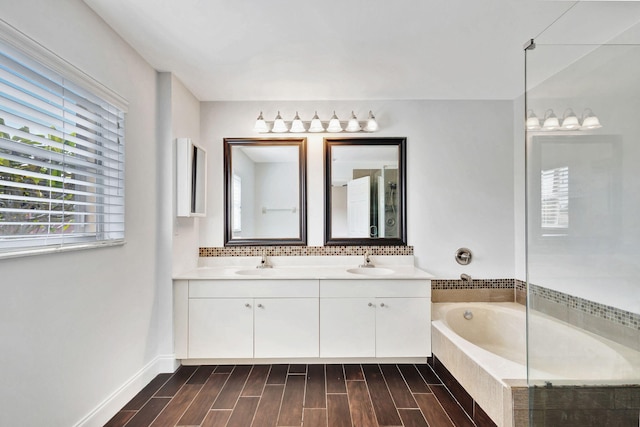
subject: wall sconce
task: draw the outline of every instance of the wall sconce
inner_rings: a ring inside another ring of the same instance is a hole
[[[555,115],[552,109],[547,109],[545,113],[544,118],[541,125],[540,119],[534,114],[533,110],[528,110],[525,125],[527,131],[552,131],[559,130],[563,131],[588,130],[598,129],[602,127],[597,116],[595,116],[590,108],[586,108],[582,115],[582,119],[578,119],[572,108],[568,108],[563,112],[562,121]]]
[[[290,125],[281,117],[279,110],[273,122],[268,122],[264,120],[262,111],[257,118],[254,127],[254,131],[261,133],[284,133],[288,132],[297,133],[302,133],[307,132],[316,133],[323,132],[336,133],[345,131],[350,133],[363,132],[375,132],[379,130],[379,126],[373,113],[369,110],[369,116],[365,122],[359,122],[354,112],[352,110],[350,119],[345,123],[340,121],[335,111],[326,125],[320,119],[316,111],[310,122],[306,122],[302,120],[297,111]]]

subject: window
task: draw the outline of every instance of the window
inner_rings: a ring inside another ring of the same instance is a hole
[[[232,221],[233,227],[233,232],[241,232],[242,230],[241,218],[242,218],[241,212],[242,198],[242,187],[241,178],[238,174],[233,174],[233,217]]]
[[[0,255],[119,243],[124,240],[124,110],[72,82],[59,73],[14,48],[0,38]]]
[[[541,171],[541,224],[542,228],[559,230],[564,229],[568,229],[569,225],[569,167],[563,167],[546,170]]]

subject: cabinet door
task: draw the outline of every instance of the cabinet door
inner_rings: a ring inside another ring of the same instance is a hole
[[[318,357],[319,353],[318,335],[319,327],[318,298],[261,298],[255,300],[255,321],[254,326],[255,358],[298,357]]]
[[[375,316],[376,310],[374,298],[320,298],[320,357],[375,357]]]
[[[426,357],[430,355],[431,340],[430,335],[431,328],[430,309],[430,298],[376,298],[376,357]]]
[[[189,299],[189,358],[253,358],[253,301],[249,299]]]

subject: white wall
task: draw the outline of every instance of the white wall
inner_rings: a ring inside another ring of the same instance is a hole
[[[170,243],[162,233],[159,211],[161,199],[157,176],[159,153],[156,143],[156,72],[80,0],[25,0],[18,2],[2,2],[2,19],[120,94],[130,102],[126,122],[126,245],[118,247],[0,260],[0,334],[2,338],[0,400],[0,425],[41,426],[70,426],[87,421],[93,410],[97,411],[86,425],[101,425],[130,398],[129,394],[146,383],[159,371],[173,368],[171,334],[162,311],[158,283],[170,284],[170,277],[158,267],[170,263]],[[111,394],[125,390],[109,401]]]
[[[172,74],[164,72],[159,74],[159,109],[170,115],[162,119],[159,125],[166,128],[159,138],[160,150],[165,156],[160,172],[161,189],[162,195],[169,201],[160,211],[165,213],[172,212],[173,227],[169,223],[162,232],[169,232],[173,229],[173,251],[172,255],[174,275],[197,267],[200,227],[200,218],[196,217],[191,218],[179,217],[175,216],[176,208],[175,192],[176,184],[176,138],[189,138],[196,144],[200,145],[200,103],[181,81]]]
[[[255,181],[256,185],[254,214],[256,227],[255,237],[263,237],[278,236],[292,238],[299,238],[299,224],[297,220],[299,213],[299,206],[298,179],[299,175],[298,162],[263,163],[256,163],[256,176]],[[263,213],[263,207],[268,210]]]
[[[406,136],[408,140],[407,150],[408,168],[408,243],[414,246],[418,265],[443,278],[457,278],[463,272],[478,278],[514,278],[514,158],[513,103],[509,101],[319,101],[315,102],[202,102],[201,107],[201,139],[209,154],[209,174],[208,215],[202,225],[201,246],[222,246],[224,226],[222,141],[224,137],[260,137],[252,131],[255,118],[262,109],[267,120],[272,120],[278,109],[288,121],[298,110],[303,120],[309,120],[315,111],[325,120],[336,110],[339,117],[346,118],[353,109],[360,119],[365,119],[369,109],[373,110],[380,124],[380,132],[360,136]],[[315,246],[323,245],[323,174],[322,135],[307,134],[308,148],[307,202],[308,206],[308,245]],[[470,248],[476,256],[470,266],[460,267],[454,260],[455,250],[463,246]]]

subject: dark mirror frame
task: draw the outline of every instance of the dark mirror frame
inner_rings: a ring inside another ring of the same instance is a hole
[[[406,195],[407,191],[406,168],[406,138],[401,137],[379,138],[324,138],[324,169],[325,175],[324,192],[325,210],[324,245],[329,246],[333,245],[390,246],[407,246]],[[370,146],[385,146],[394,145],[398,146],[398,159],[399,199],[398,225],[399,237],[395,238],[364,238],[332,237],[332,227],[331,223],[332,211],[331,199],[332,177],[331,167],[332,161],[332,147],[349,146],[349,145]]]
[[[306,138],[281,138],[277,139],[245,138],[224,138],[224,167],[225,235],[224,246],[264,246],[287,245],[307,245],[306,183],[306,168],[307,164],[306,145]],[[231,220],[233,214],[232,189],[233,177],[232,148],[241,146],[297,146],[299,153],[298,165],[299,173],[299,238],[233,238],[233,232]]]

